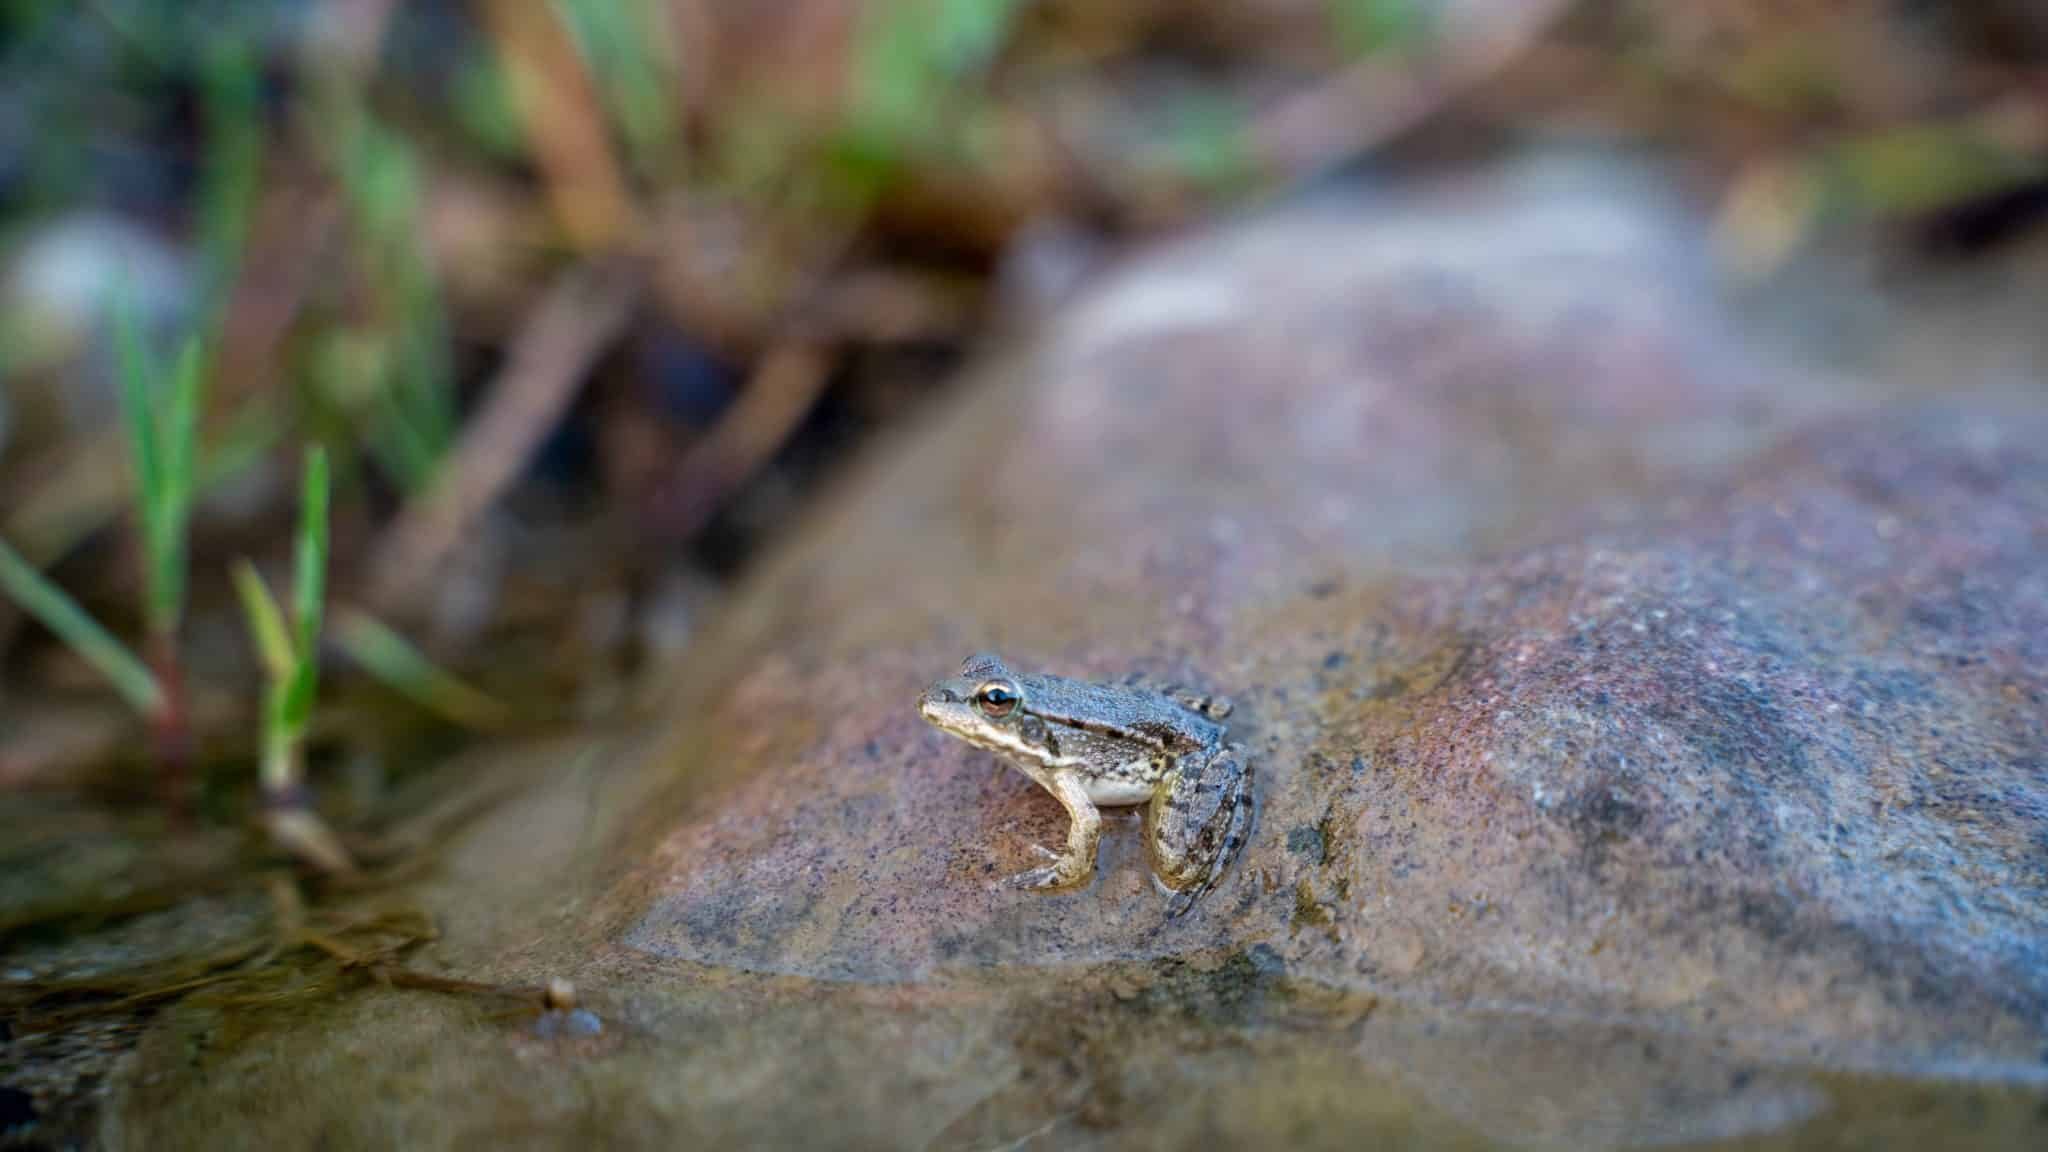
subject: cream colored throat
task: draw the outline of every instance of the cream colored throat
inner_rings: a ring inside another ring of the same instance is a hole
[[[954,731],[954,735],[978,747],[994,752],[1020,758],[1037,768],[1052,769],[1083,767],[1086,762],[1079,757],[1051,756],[1043,747],[1031,745],[1005,730],[992,728],[976,731]]]

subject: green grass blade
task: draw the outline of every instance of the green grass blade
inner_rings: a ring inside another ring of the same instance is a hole
[[[200,342],[195,338],[189,338],[181,351],[173,373],[164,447],[164,482],[167,502],[174,512],[181,514],[187,510],[194,492],[197,469],[199,423],[204,401],[204,378]]]
[[[456,417],[445,305],[432,268],[419,249],[422,180],[417,162],[405,140],[358,111],[339,133],[343,142],[335,154],[339,175],[347,196],[381,320],[392,350],[392,361],[380,377],[372,427],[373,444],[382,463],[409,494],[424,487],[455,436]]]
[[[262,787],[268,796],[289,795],[301,782],[302,770],[297,752],[304,727],[294,725],[290,717],[292,681],[277,681],[265,692],[262,710],[263,750],[261,772]]]
[[[323,446],[316,445],[308,450],[305,466],[300,528],[295,555],[293,608],[297,637],[296,652],[305,664],[316,667],[325,591],[325,573],[329,544],[329,482],[327,458]]]
[[[437,667],[427,657],[395,631],[361,611],[350,609],[336,614],[335,639],[349,657],[381,681],[417,703],[455,723],[472,729],[491,730],[503,727],[510,717],[503,704]]]
[[[152,395],[152,378],[154,371],[139,321],[127,292],[117,291],[114,307],[118,373],[123,412],[128,425],[138,484],[144,492],[153,491],[160,479]]]
[[[283,732],[296,741],[309,725],[314,702],[317,694],[318,657],[309,656],[297,664],[278,701],[276,719]]]
[[[205,494],[240,475],[268,454],[282,434],[283,428],[277,413],[261,398],[247,404],[228,421],[209,450],[201,454],[197,466],[195,494]]]
[[[128,428],[136,510],[143,537],[151,587],[160,565],[159,555],[167,540],[164,523],[164,483],[153,384],[154,369],[130,298],[122,290],[115,299],[115,320],[119,383],[123,412]],[[147,606],[153,630],[160,624],[153,598]]]
[[[201,248],[206,265],[207,321],[205,331],[216,333],[236,271],[240,265],[255,208],[264,152],[259,63],[246,39],[231,33],[208,55],[203,80],[203,109],[206,152],[200,190]]]
[[[376,451],[380,460],[407,493],[416,494],[424,489],[432,477],[439,455],[429,440],[416,426],[406,412],[402,397],[397,390],[403,386],[396,370],[376,400],[378,411]]]
[[[93,463],[92,453],[83,453],[61,466],[56,478],[17,507],[4,526],[20,543],[20,549],[38,568],[46,568],[104,526],[116,509],[105,506],[97,499],[74,499],[82,484],[89,487],[92,481],[82,476]],[[195,500],[245,472],[273,449],[284,431],[281,420],[268,398],[259,397],[242,406],[209,451],[200,454]]]
[[[46,578],[9,545],[0,540],[0,589],[102,674],[135,711],[147,718],[158,716],[167,702],[160,686],[145,664],[95,621],[68,595]]]
[[[151,618],[161,634],[174,631],[184,612],[188,579],[188,544],[190,513],[197,485],[199,424],[203,398],[202,354],[198,339],[190,339],[180,353],[172,380],[160,465],[163,471],[158,531],[163,538],[151,572]]]
[[[396,386],[410,426],[431,457],[431,463],[437,464],[454,442],[457,425],[445,309],[438,286],[427,263],[413,251],[400,275],[400,295],[405,318],[399,355],[403,373]]]
[[[281,683],[292,676],[297,659],[282,613],[253,564],[243,558],[234,570],[235,587],[243,607],[254,647],[268,677],[275,683]]]

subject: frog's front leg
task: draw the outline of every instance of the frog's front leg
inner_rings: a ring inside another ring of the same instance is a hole
[[[1011,876],[1005,882],[1007,886],[1028,889],[1047,889],[1072,887],[1086,883],[1094,874],[1101,827],[1099,812],[1087,793],[1079,776],[1072,772],[1057,772],[1043,783],[1061,803],[1069,816],[1070,824],[1065,852],[1054,857],[1052,863]]]
[[[1251,821],[1253,768],[1243,751],[1235,745],[1228,745],[1184,757],[1162,778],[1146,812],[1146,840],[1158,875],[1174,892],[1167,915],[1180,916],[1217,883],[1247,838]]]

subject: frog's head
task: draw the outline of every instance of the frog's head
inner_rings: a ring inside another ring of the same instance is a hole
[[[979,653],[966,659],[957,675],[934,683],[918,699],[922,717],[940,730],[979,746],[1005,752],[1020,752],[1028,741],[1018,725],[1029,715],[1025,706],[1025,688],[993,653]]]

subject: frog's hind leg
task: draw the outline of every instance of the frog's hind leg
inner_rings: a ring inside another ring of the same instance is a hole
[[[1252,764],[1241,749],[1233,745],[1218,749],[1203,762],[1186,758],[1163,779],[1146,812],[1146,838],[1155,868],[1164,883],[1174,891],[1168,907],[1168,917],[1178,917],[1217,884],[1248,838],[1253,815]]]

